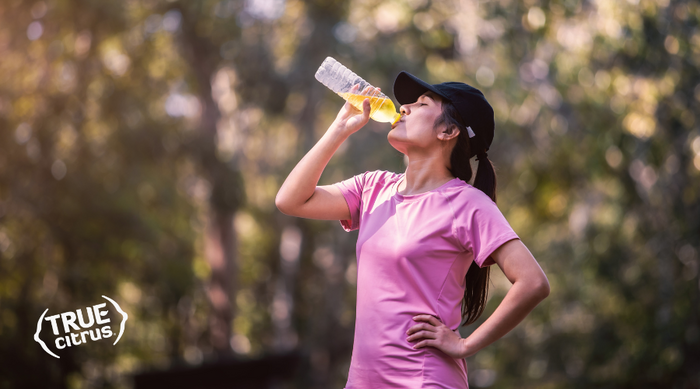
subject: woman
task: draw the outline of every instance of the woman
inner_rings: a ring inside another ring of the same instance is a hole
[[[388,137],[390,144],[408,158],[408,165],[404,174],[377,171],[364,173],[334,185],[317,186],[321,173],[341,143],[369,121],[370,101],[365,99],[362,112],[346,103],[328,130],[291,172],[277,194],[276,205],[284,214],[314,219],[339,220],[346,230],[359,229],[357,248],[358,275],[355,337],[347,389],[408,388],[468,388],[466,358],[503,336],[517,325],[549,292],[548,281],[535,259],[513,231],[495,204],[496,177],[486,153],[493,139],[494,127],[493,110],[480,91],[466,84],[453,82],[431,85],[403,71],[394,82],[394,95],[400,103],[401,119],[393,125]],[[457,330],[463,320],[468,324],[474,322],[483,311],[487,295],[489,265],[496,263],[513,285],[493,314],[467,338],[462,338]],[[475,155],[479,164],[473,187],[469,185],[472,175],[470,160]]]

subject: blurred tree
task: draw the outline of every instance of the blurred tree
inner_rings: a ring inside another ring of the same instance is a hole
[[[135,4],[110,3],[14,2],[0,4],[1,104],[0,200],[2,205],[0,279],[0,340],[0,387],[73,387],[84,381],[92,385],[124,386],[136,363],[163,363],[181,356],[185,345],[178,304],[193,293],[196,282],[191,266],[195,251],[192,225],[196,214],[190,194],[191,165],[179,146],[187,125],[166,115],[163,99],[184,71],[177,59],[161,69],[156,62],[173,58],[166,34],[150,30],[141,19],[132,27]],[[46,308],[60,312],[96,303],[102,293],[117,298],[134,319],[120,348],[68,349],[60,361],[48,356],[32,341],[38,315]]]

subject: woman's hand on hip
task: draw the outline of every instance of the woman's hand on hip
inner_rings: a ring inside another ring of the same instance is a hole
[[[433,347],[440,350],[449,356],[456,359],[465,358],[468,354],[465,339],[443,324],[440,320],[433,316],[428,314],[421,314],[412,318],[418,323],[407,330],[407,340],[410,342],[416,342],[413,346],[414,350],[425,347]]]

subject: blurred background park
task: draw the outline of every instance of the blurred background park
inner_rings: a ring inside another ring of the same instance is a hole
[[[313,74],[326,56],[332,56],[378,87],[390,92],[394,77],[403,69],[433,83],[460,80],[482,89],[496,111],[497,132],[489,154],[499,173],[499,207],[549,276],[552,294],[512,333],[467,360],[472,388],[700,388],[699,248],[700,244],[700,5],[697,1],[647,0],[1,0],[0,5],[0,388],[131,388],[135,374],[178,366],[195,367],[222,360],[247,361],[294,353],[301,360],[294,376],[275,388],[343,388],[350,360],[354,326],[356,270],[354,233],[344,233],[338,223],[290,218],[277,211],[273,198],[288,172],[326,129],[344,102],[314,79]],[[57,313],[99,303],[102,294],[116,299],[130,316],[123,338],[116,346],[87,345],[64,350],[61,360],[49,357],[33,339],[37,320],[46,307]],[[403,157],[386,143],[387,124],[373,122],[348,140],[326,169],[321,183],[333,183],[368,170],[404,170]],[[495,266],[486,317],[504,296],[510,284]],[[461,329],[467,336],[478,324]]]

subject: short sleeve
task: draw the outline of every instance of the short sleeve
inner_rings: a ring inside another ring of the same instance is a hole
[[[477,189],[472,191],[478,191],[478,195],[466,202],[458,213],[457,222],[457,237],[466,249],[473,252],[473,257],[478,266],[482,267],[491,265],[495,263],[490,257],[493,252],[506,242],[519,238],[496,205],[490,198]]]
[[[361,207],[362,195],[368,173],[366,172],[335,184],[340,190],[347,203],[351,217],[349,220],[341,220],[340,222],[343,228],[347,231],[352,231],[359,228],[359,222],[361,211]]]

